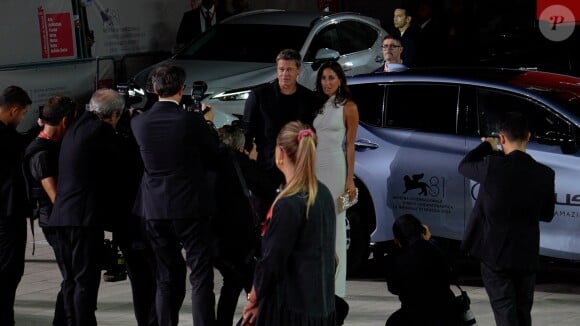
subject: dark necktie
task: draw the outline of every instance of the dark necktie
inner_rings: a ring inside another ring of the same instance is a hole
[[[211,27],[213,18],[213,13],[209,10],[202,9],[203,16],[205,21],[205,30],[207,30]]]

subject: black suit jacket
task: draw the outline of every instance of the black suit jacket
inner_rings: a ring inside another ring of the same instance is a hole
[[[282,127],[288,122],[298,120],[311,125],[315,117],[316,99],[314,93],[298,83],[297,90],[293,95],[283,95],[280,91],[278,79],[252,90],[245,104],[244,113],[244,122],[246,125],[246,140],[245,145],[247,150],[251,150],[253,142],[256,144],[258,154],[257,160],[261,167],[267,169],[271,169],[275,167],[274,162],[274,152],[277,136]]]
[[[22,160],[25,149],[28,143],[26,137],[18,133],[15,128],[6,125],[0,121],[0,223],[6,222],[8,218],[23,218],[32,215],[28,204],[22,170]]]
[[[179,107],[175,102],[161,101],[156,103],[147,111],[139,115],[131,120],[131,127],[139,147],[144,166],[144,172],[133,212],[149,220],[192,218],[199,214],[205,214],[208,208],[206,204],[211,197],[207,190],[206,173],[207,167],[215,164],[219,149],[219,139],[216,131],[207,125],[202,115],[198,113],[187,112]]]
[[[201,7],[185,12],[180,23],[177,34],[176,39],[176,44],[185,44],[189,42],[202,33],[201,26]],[[215,8],[216,24],[227,16],[225,12]]]
[[[114,183],[117,177],[118,166],[117,161],[119,150],[116,144],[114,128],[109,124],[100,120],[94,113],[86,111],[79,118],[67,131],[63,139],[59,156],[58,185],[54,207],[48,222],[48,226],[104,226],[114,210],[113,199],[109,193],[109,189]]]
[[[516,150],[507,155],[495,154],[489,142],[484,142],[466,155],[459,165],[459,172],[466,177],[480,183],[479,193],[469,220],[461,247],[472,255],[479,258],[492,269],[508,269],[530,271],[537,269],[539,246],[539,221],[551,221],[554,213],[555,201],[554,170],[537,162],[529,154]]]

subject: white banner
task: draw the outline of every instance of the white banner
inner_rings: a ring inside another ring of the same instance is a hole
[[[124,54],[153,51],[170,51],[174,44],[177,30],[184,11],[188,9],[189,0],[126,0],[122,1],[114,0],[84,0],[88,21],[88,29],[94,33],[94,44],[91,49],[92,56],[120,56]]]
[[[47,62],[65,59],[76,58],[76,44],[74,34],[74,22],[70,0],[2,0],[2,8],[0,12],[0,39],[4,45],[4,49],[0,53],[0,66],[4,65],[35,62]]]
[[[39,106],[44,105],[51,96],[57,95],[70,96],[82,105],[86,104],[95,89],[95,85],[97,66],[95,59],[71,64],[65,64],[43,65],[40,67],[32,67],[28,69],[24,69],[0,71],[0,89],[2,90],[11,85],[16,85],[22,87],[27,91],[33,102],[26,116],[24,121],[20,124],[18,130],[23,131],[29,129],[36,121],[38,117],[38,110]],[[113,62],[109,60],[99,62],[99,80],[98,87],[113,87]]]

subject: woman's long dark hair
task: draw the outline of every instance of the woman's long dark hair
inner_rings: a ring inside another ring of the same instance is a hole
[[[338,62],[334,61],[327,61],[321,65],[318,71],[317,75],[315,91],[317,97],[320,102],[318,107],[321,108],[324,103],[328,100],[329,96],[325,94],[322,89],[321,79],[323,74],[324,70],[328,68],[335,72],[340,81],[340,85],[337,91],[334,102],[336,106],[343,104],[348,100],[352,99],[352,95],[348,87],[345,74],[341,66]]]

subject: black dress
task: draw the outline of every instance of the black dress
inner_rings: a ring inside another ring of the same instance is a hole
[[[328,189],[319,181],[319,191],[315,202],[306,217],[306,194],[300,193],[278,200],[272,209],[272,216],[265,231],[262,244],[262,255],[256,267],[254,284],[259,302],[257,325],[299,326],[304,325],[335,325],[334,283],[335,243],[335,219],[334,201]]]

